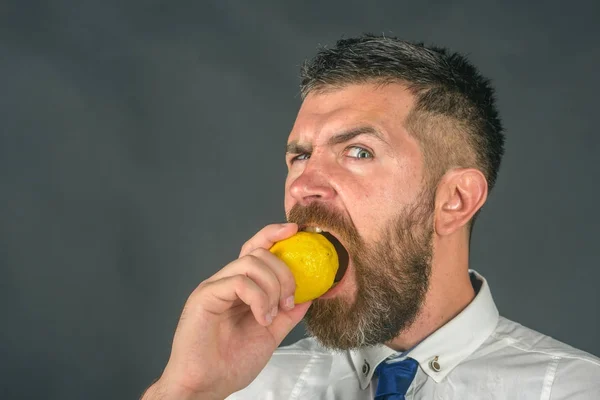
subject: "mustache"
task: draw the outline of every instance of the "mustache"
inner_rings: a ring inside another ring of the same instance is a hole
[[[351,219],[340,212],[320,202],[315,201],[306,206],[295,204],[289,212],[287,216],[288,222],[297,223],[300,227],[305,226],[318,226],[324,228],[325,230],[332,231],[339,235],[344,239],[352,243],[357,243],[359,240],[359,234],[354,224]]]

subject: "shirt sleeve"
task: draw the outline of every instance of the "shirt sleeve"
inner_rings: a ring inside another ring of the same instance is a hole
[[[592,359],[568,358],[561,358],[558,363],[556,369],[550,392],[549,400],[596,400],[600,399],[600,361]]]

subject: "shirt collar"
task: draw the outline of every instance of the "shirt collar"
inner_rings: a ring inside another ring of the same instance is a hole
[[[477,294],[470,304],[454,318],[426,338],[412,349],[403,353],[399,353],[384,345],[369,347],[350,351],[350,356],[358,376],[361,388],[366,389],[371,381],[375,368],[384,360],[393,355],[403,358],[410,357],[418,361],[421,368],[427,375],[439,383],[459,364],[476,350],[493,332],[498,322],[499,315],[486,279],[474,270],[469,270],[472,283]],[[434,360],[438,361],[436,365],[432,365]]]

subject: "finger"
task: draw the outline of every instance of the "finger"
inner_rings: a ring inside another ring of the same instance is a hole
[[[257,248],[250,254],[257,257],[263,261],[269,267],[276,277],[280,285],[279,306],[283,309],[292,309],[294,306],[294,295],[296,288],[295,278],[285,263],[269,251],[262,248]]]
[[[286,223],[282,224],[273,224],[267,226],[261,230],[253,237],[245,243],[242,247],[239,257],[242,257],[250,253],[257,248],[270,249],[275,242],[285,239],[295,234],[298,230],[298,225],[294,223]]]
[[[271,333],[276,341],[278,347],[283,340],[302,319],[312,303],[312,301],[307,302],[296,305],[292,310],[281,312],[269,327]]]
[[[263,251],[258,254],[249,254],[232,262],[207,280],[207,282],[213,282],[220,279],[237,275],[241,275],[246,276],[252,280],[268,295],[272,313],[274,317],[277,312],[279,303],[281,296],[281,284],[277,275],[273,270],[270,264],[273,260],[265,261],[265,252],[272,255],[268,250],[260,249]]]
[[[236,301],[240,300],[249,306],[257,322],[264,326],[269,326],[272,322],[271,308],[268,295],[253,280],[246,276],[242,275],[236,275],[205,284],[199,297],[203,300],[198,300],[201,304],[203,309],[208,312],[217,315],[222,314],[231,308]]]

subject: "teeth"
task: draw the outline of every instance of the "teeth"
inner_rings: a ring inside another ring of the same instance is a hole
[[[303,228],[303,231],[315,233],[321,233],[324,231],[321,228],[312,226],[308,226]]]

